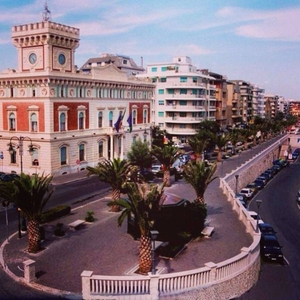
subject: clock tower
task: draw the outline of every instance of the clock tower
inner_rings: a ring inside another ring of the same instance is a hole
[[[13,44],[18,50],[18,68],[19,72],[54,71],[71,72],[75,72],[74,56],[75,50],[79,45],[79,40],[80,30],[76,28],[52,22],[47,17],[42,22],[16,26],[13,26],[11,35]]]

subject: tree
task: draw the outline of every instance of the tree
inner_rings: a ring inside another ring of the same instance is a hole
[[[207,147],[209,139],[208,137],[201,134],[202,133],[197,133],[197,134],[191,137],[188,141],[188,142],[190,146],[194,152],[196,160],[201,161],[202,159],[202,155]]]
[[[204,194],[206,190],[208,185],[215,179],[218,177],[213,177],[213,176],[217,168],[217,164],[215,163],[207,164],[206,162],[202,161],[189,161],[184,167],[184,171],[183,175],[186,181],[194,188],[196,195],[195,203],[205,204],[204,198]]]
[[[164,171],[163,180],[164,182],[167,187],[171,187],[170,174],[171,176],[170,171],[171,167],[175,161],[179,158],[179,156],[183,154],[184,153],[176,148],[176,147],[168,145],[164,145],[163,147],[158,147],[154,145],[153,144],[152,150],[151,152],[153,156],[155,156],[162,165],[163,173]]]
[[[0,196],[4,199],[16,205],[22,212],[28,221],[28,239],[29,243],[28,252],[38,252],[41,248],[40,219],[40,218],[44,208],[51,196],[54,190],[49,188],[52,180],[53,176],[42,174],[42,177],[37,174],[32,176],[22,173],[19,178],[17,178],[13,181],[0,183]]]
[[[138,166],[142,169],[146,169],[151,167],[153,160],[153,158],[150,152],[149,146],[147,142],[143,142],[141,139],[137,139],[135,143],[133,143],[130,150],[127,154],[129,161],[133,164]]]
[[[159,185],[134,183],[135,182],[129,182],[125,184],[128,191],[128,200],[119,199],[108,204],[113,206],[117,204],[124,209],[118,219],[118,226],[121,226],[125,218],[133,215],[140,232],[139,261],[139,272],[142,274],[147,274],[151,269],[151,245],[150,230],[153,228],[155,216],[159,209],[159,205],[161,198],[163,195],[164,184]]]
[[[217,147],[218,154],[217,159],[218,162],[221,162],[222,160],[222,147],[223,149],[226,145],[229,140],[230,142],[230,134],[212,134],[212,139]]]
[[[94,175],[98,176],[99,181],[107,183],[112,187],[112,201],[119,200],[122,187],[129,175],[134,175],[138,169],[129,162],[125,160],[122,160],[119,158],[111,160],[105,159],[103,161],[99,162],[98,166],[94,167],[87,166],[88,176]],[[111,206],[111,211],[116,212],[120,210],[119,205],[114,205],[116,206]]]

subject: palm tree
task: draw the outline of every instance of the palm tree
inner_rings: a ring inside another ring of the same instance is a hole
[[[120,157],[112,160],[104,159],[103,161],[99,162],[98,166],[94,167],[87,166],[88,176],[94,175],[98,176],[99,181],[107,183],[112,187],[112,201],[119,200],[122,187],[124,183],[127,179],[130,174],[132,175],[136,173],[137,169],[129,162],[125,160],[121,160]],[[116,206],[111,206],[111,211],[116,212],[120,210],[119,205],[114,205]]]
[[[160,201],[163,195],[164,184],[159,185],[142,183],[129,182],[125,184],[128,191],[128,200],[119,199],[108,204],[113,206],[116,204],[124,208],[124,209],[118,219],[118,226],[121,226],[125,218],[133,215],[140,232],[139,261],[139,272],[142,274],[147,274],[151,269],[151,245],[150,230],[153,228],[155,216],[159,209]]]
[[[170,173],[170,171],[171,167],[176,160],[184,153],[175,147],[170,145],[165,145],[162,147],[158,147],[154,145],[153,144],[152,150],[151,152],[153,156],[155,156],[162,165],[163,172],[164,172],[163,176],[163,180],[166,186],[169,187],[171,186]]]
[[[229,140],[230,142],[230,134],[212,134],[212,139],[217,147],[218,154],[217,159],[218,162],[221,162],[222,160],[222,147],[223,149],[226,145]]]
[[[196,134],[188,140],[188,142],[193,151],[194,151],[196,160],[201,161],[202,159],[202,155],[207,147],[209,140],[208,138],[199,134]]]
[[[217,168],[217,164],[216,163],[212,163],[208,164],[206,162],[202,161],[189,161],[184,167],[184,171],[183,175],[185,179],[194,189],[196,194],[196,198],[194,202],[202,204],[205,204],[204,198],[204,194],[206,190],[208,185],[215,179],[218,177],[213,177],[213,176]]]
[[[41,249],[40,218],[44,208],[51,196],[54,190],[49,188],[52,180],[53,176],[42,174],[42,177],[37,174],[32,176],[22,173],[18,179],[17,177],[14,181],[8,182],[0,182],[0,196],[4,199],[16,205],[22,212],[28,221],[28,239],[29,243],[28,252],[36,252]]]

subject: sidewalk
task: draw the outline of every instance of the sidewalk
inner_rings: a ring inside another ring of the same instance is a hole
[[[46,238],[42,245],[45,249],[37,254],[27,254],[28,240],[25,236],[21,239],[17,239],[17,235],[13,236],[4,248],[3,257],[8,268],[14,275],[16,280],[23,277],[23,262],[28,259],[36,261],[36,283],[32,286],[49,292],[65,296],[71,293],[81,298],[81,274],[83,270],[89,270],[98,275],[133,275],[138,265],[138,253],[139,241],[135,241],[127,232],[127,224],[125,220],[121,228],[117,226],[118,213],[108,212],[107,202],[111,199],[108,195],[90,203],[73,210],[70,215],[45,225],[46,233]],[[160,273],[173,273],[203,267],[205,263],[210,262],[218,263],[239,254],[242,247],[248,247],[252,241],[250,235],[246,233],[244,225],[238,219],[234,211],[219,187],[219,180],[215,179],[209,186],[205,195],[208,211],[208,217],[211,226],[215,226],[215,231],[211,238],[202,238],[189,243],[187,249],[174,259],[169,260],[156,257],[156,267]],[[58,222],[63,223],[66,228],[68,224],[78,219],[83,219],[85,214],[89,210],[94,210],[96,222],[89,224],[75,231],[68,229],[65,236],[61,238],[53,236],[54,227]],[[172,183],[171,188],[165,188],[166,192],[172,193],[193,202],[195,195],[193,189],[182,180]],[[55,178],[54,184],[62,183],[80,179],[86,175],[85,170],[79,173],[69,174]],[[228,160],[225,167],[230,168]],[[234,158],[231,165],[235,164]]]

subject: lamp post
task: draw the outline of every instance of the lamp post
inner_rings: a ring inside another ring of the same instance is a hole
[[[157,239],[159,232],[155,230],[154,230],[150,231],[150,232],[152,243],[152,247],[151,251],[152,257],[152,275],[155,275],[156,272],[155,267],[155,240]]]
[[[257,198],[256,203],[258,211],[257,214],[258,214],[257,219],[256,230],[258,233],[258,228],[259,220],[260,216],[259,218],[259,209],[262,202],[262,200],[258,200]]]
[[[235,175],[236,183],[236,187],[235,192],[236,190],[236,196],[238,192],[238,183],[239,175],[237,174]]]
[[[19,143],[17,148],[19,149],[20,161],[20,173],[23,173],[23,143],[26,139],[30,140],[30,145],[28,146],[29,150],[28,150],[30,155],[32,156],[34,152],[34,149],[31,138],[27,137],[19,136],[21,137],[18,137],[14,136],[10,138],[9,148],[8,150],[11,155],[14,154],[15,150],[12,144],[12,140],[14,139],[18,140]]]
[[[12,144],[12,140],[15,139],[19,142],[18,146],[20,158],[20,172],[22,175],[23,171],[23,144],[24,140],[28,139],[30,141],[30,145],[28,146],[29,150],[28,150],[30,155],[32,156],[34,152],[34,149],[31,138],[21,136],[19,137],[14,136],[10,138],[9,148],[8,150],[11,156],[12,155],[15,153],[15,150]],[[18,216],[18,237],[20,238],[22,237],[21,232],[21,223],[20,216],[21,210],[18,206],[17,210]],[[22,225],[22,229],[26,230],[26,225],[24,217],[23,216]]]

